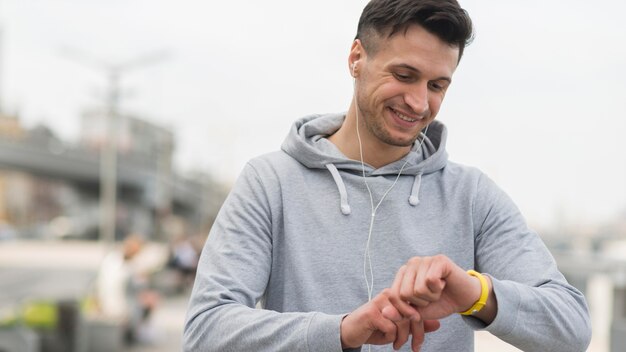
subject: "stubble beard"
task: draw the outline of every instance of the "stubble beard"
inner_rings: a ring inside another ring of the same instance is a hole
[[[369,109],[361,109],[357,107],[364,123],[369,133],[385,144],[397,147],[408,147],[412,146],[419,136],[419,132],[418,132],[408,140],[395,138],[388,131],[383,122],[384,118],[383,114],[384,110],[379,112],[375,112]],[[366,106],[361,103],[359,102],[359,106]]]

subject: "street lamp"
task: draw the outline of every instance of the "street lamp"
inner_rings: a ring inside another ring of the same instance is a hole
[[[133,70],[162,61],[170,57],[169,51],[156,51],[122,63],[114,64],[108,63],[74,49],[66,47],[62,49],[62,54],[82,64],[96,69],[106,74],[108,81],[108,86],[105,105],[106,109],[106,128],[104,141],[100,153],[100,221],[99,226],[100,240],[107,243],[115,242],[116,218],[117,186],[117,146],[116,135],[119,119],[119,102],[121,94],[121,86],[120,82],[123,75]]]

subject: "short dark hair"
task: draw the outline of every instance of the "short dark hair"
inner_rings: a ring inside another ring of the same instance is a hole
[[[472,22],[467,12],[461,8],[457,0],[371,0],[363,10],[358,25],[356,39],[360,40],[366,52],[373,55],[378,49],[376,38],[385,35],[389,37],[399,32],[407,30],[409,26],[415,24],[419,25],[445,42],[459,49],[459,61],[463,53],[465,46],[469,44],[473,38]]]

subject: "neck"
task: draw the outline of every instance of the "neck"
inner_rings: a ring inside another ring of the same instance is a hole
[[[359,113],[358,119],[360,136],[361,138],[363,162],[376,168],[379,168],[403,158],[410,151],[411,147],[401,147],[390,145],[379,140],[376,136],[372,135],[367,127],[363,116]],[[357,133],[357,108],[353,102],[348,111],[345,119],[341,127],[332,135],[328,139],[345,155],[351,159],[361,161],[361,155]]]

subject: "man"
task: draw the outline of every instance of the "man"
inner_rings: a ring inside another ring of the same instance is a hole
[[[446,129],[435,118],[472,31],[470,18],[455,0],[373,0],[364,8],[348,60],[355,87],[354,98],[346,114],[316,115],[297,120],[280,151],[249,161],[219,214],[203,252],[185,326],[184,345],[186,351],[326,351],[357,350],[369,343],[372,350],[400,349],[418,351],[473,351],[473,330],[484,329],[525,351],[585,351],[590,339],[589,315],[583,295],[565,281],[539,237],[528,228],[513,202],[480,171],[449,162],[445,151]],[[258,301],[263,309],[254,309]]]

